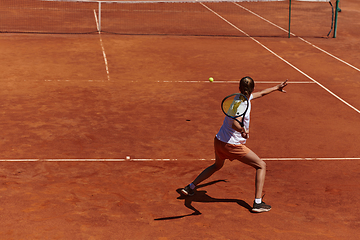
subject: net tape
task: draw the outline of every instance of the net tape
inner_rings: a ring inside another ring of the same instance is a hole
[[[232,6],[223,4],[235,4],[255,16],[254,13],[237,4],[252,4],[260,6],[269,5],[267,3],[281,4],[280,8],[270,8],[273,14],[271,20],[283,29],[287,29],[286,17],[290,14],[286,13],[289,6],[290,0],[183,0],[127,1],[62,0],[34,0],[31,4],[30,0],[17,0],[9,7],[0,5],[0,32],[71,33],[94,33],[94,14],[98,21],[97,29],[103,32],[118,34],[163,35],[217,36],[243,36],[243,34],[226,25],[212,14],[220,9],[219,15],[225,14],[225,18],[233,15],[237,17],[230,20],[234,24],[243,24],[239,26],[252,36],[283,36],[284,32],[278,33],[252,18],[251,22],[246,22],[249,18],[245,17],[247,13],[239,11]],[[327,25],[326,30],[314,31],[309,34],[296,34],[302,36],[324,36],[332,31],[332,25],[329,32],[330,14],[326,15],[319,25],[311,23],[312,26],[322,26]],[[301,27],[306,26],[302,20],[313,21],[314,17],[319,17],[319,8],[312,10],[312,16],[291,22]],[[211,12],[195,6],[199,5],[218,4],[219,8]],[[291,3],[298,2],[321,3],[332,2],[328,0],[292,0]],[[272,14],[267,8],[260,8],[260,15]],[[54,6],[43,5],[40,3],[54,3]],[[252,32],[248,32],[248,26],[251,26]],[[170,20],[169,12],[173,13]],[[303,14],[308,14],[307,8]],[[80,15],[78,11],[83,11]],[[151,9],[146,11],[147,7]],[[48,11],[49,13],[39,11]]]

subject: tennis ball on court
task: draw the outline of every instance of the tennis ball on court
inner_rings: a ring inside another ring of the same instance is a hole
[[[211,76],[209,79],[210,82],[213,82],[214,80]]]

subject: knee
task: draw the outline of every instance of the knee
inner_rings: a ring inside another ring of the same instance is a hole
[[[257,161],[251,165],[257,170],[266,170],[266,163],[262,160],[259,159],[259,161]]]
[[[258,166],[259,164],[258,169],[260,169],[266,170],[266,163],[262,160],[258,163]]]
[[[220,163],[216,164],[216,163],[212,165],[212,166],[214,170],[215,171],[216,171],[220,170],[223,166],[224,165]]]

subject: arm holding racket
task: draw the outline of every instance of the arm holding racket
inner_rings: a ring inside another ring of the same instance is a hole
[[[285,93],[287,92],[284,89],[285,86],[287,86],[287,81],[289,80],[287,80],[285,81],[280,84],[273,87],[262,90],[263,91],[253,93],[253,99],[259,98],[264,96],[275,91],[279,91]]]
[[[231,127],[235,130],[241,133],[241,134],[243,138],[247,138],[249,137],[248,132],[244,126],[244,117],[249,107],[249,102],[246,96],[240,93],[236,93],[238,94],[232,94],[224,98],[221,105],[222,106],[222,110],[225,115],[230,118],[233,119],[232,125]]]
[[[240,132],[243,138],[248,139],[249,137],[249,132],[243,125],[242,127],[239,121],[243,121],[240,118],[238,122],[236,119],[233,120],[232,128],[237,131]]]

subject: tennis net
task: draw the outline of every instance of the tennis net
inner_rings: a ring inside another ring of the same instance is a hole
[[[321,37],[329,34],[333,26],[333,7],[330,0],[239,0],[159,1],[127,1],[43,0],[0,0],[0,32],[7,33],[71,33],[75,34],[100,32],[118,34],[151,35],[170,35],[211,36],[288,36],[291,22],[291,31],[298,36],[304,36]]]

